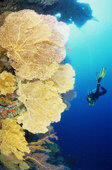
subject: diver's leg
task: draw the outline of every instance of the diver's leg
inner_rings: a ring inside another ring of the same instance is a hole
[[[102,78],[101,76],[99,79],[98,77],[97,83],[99,84],[101,82]]]
[[[101,86],[102,91],[100,92],[99,93],[100,96],[105,94],[107,91],[104,87]]]

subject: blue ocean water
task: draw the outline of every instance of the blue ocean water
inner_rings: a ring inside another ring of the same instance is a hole
[[[80,29],[73,25],[70,26],[70,37],[67,46],[69,49],[67,55],[71,63],[75,70],[76,74],[75,89],[77,96],[71,103],[71,108],[63,113],[62,116],[61,122],[55,124],[55,129],[59,138],[58,142],[62,149],[65,156],[70,155],[76,158],[77,162],[72,169],[75,170],[112,170],[112,15],[111,10],[112,4],[112,0],[95,0],[91,1],[87,0],[80,0],[80,2],[85,2],[90,3],[93,11],[93,15],[96,20],[90,20]],[[89,107],[86,99],[88,92],[96,87],[96,73],[100,72],[102,67],[106,67],[106,74],[104,78],[101,83],[107,90],[107,93],[99,98],[93,107]]]

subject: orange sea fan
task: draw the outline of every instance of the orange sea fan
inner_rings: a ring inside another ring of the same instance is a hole
[[[66,167],[62,165],[58,166],[57,166],[47,163],[47,158],[48,160],[49,156],[43,153],[38,153],[40,154],[36,153],[31,154],[33,155],[27,157],[27,160],[28,158],[31,162],[35,163],[36,166],[35,169],[45,170],[49,169],[47,170],[64,170]]]

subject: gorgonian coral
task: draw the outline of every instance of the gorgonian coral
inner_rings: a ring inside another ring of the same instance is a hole
[[[29,148],[27,147],[27,143],[24,136],[26,134],[23,132],[23,128],[19,125],[17,124],[16,119],[12,119],[6,118],[8,119],[2,120],[2,129],[0,131],[0,149],[1,153],[8,156],[13,153],[16,157],[17,159],[22,160],[23,160],[23,156],[25,155],[25,152],[28,153],[30,152]]]
[[[6,71],[3,71],[0,75],[0,88],[1,94],[6,95],[8,93],[12,93],[17,89],[16,80],[14,76],[15,75],[13,75],[10,73]]]
[[[12,12],[9,11],[7,11],[3,13],[0,15],[0,28],[2,26],[4,22],[6,17]],[[0,55],[4,54],[6,50],[0,46]]]
[[[68,91],[73,89],[74,88],[75,80],[74,75],[75,77],[75,72],[70,64],[66,63],[68,64],[62,65],[60,65],[59,68],[51,78],[52,81],[53,79],[54,85],[59,93],[66,93]]]
[[[28,80],[31,80],[36,78],[37,76],[38,73],[38,79],[44,80],[50,78],[55,72],[58,68],[59,67],[58,63],[55,62],[51,63],[47,63],[43,64],[45,63],[39,63],[41,64],[31,62],[30,63],[26,63],[23,65],[21,65],[16,73],[16,75],[19,79],[23,79],[21,78],[23,77]]]
[[[6,50],[0,46],[0,56],[4,54]]]
[[[64,59],[66,54],[65,45],[68,38],[68,29],[67,25],[62,22],[58,22],[54,16],[44,15],[40,15],[31,10],[23,10],[18,12],[13,12],[6,17],[4,22],[0,29],[0,46],[7,51],[7,56],[5,56],[7,58],[8,64],[6,64],[4,55],[0,60],[2,62],[0,66],[0,89],[1,93],[0,98],[0,143],[1,158],[4,163],[6,159],[10,161],[9,157],[11,156],[11,162],[12,166],[17,167],[15,164],[19,164],[23,167],[28,168],[27,164],[24,161],[24,159],[29,159],[35,161],[40,165],[45,168],[38,159],[38,154],[33,153],[29,151],[33,146],[28,144],[25,138],[25,134],[23,130],[24,128],[32,133],[43,133],[47,132],[49,127],[51,123],[60,121],[61,117],[61,114],[67,107],[63,99],[64,99],[62,93],[65,93],[73,89],[75,81],[75,72],[70,64],[63,65],[59,63]],[[37,150],[48,151],[38,143],[38,146],[34,146]],[[46,164],[46,159],[47,157],[44,152],[45,157],[41,156],[41,154],[39,158]],[[57,167],[58,169],[63,167]]]
[[[28,68],[27,72],[32,72],[33,74],[33,69],[32,65],[33,63],[38,64],[43,64],[41,68],[41,74],[43,74],[44,76],[46,64],[48,65],[53,62],[55,62],[59,63],[65,58],[66,52],[65,48],[65,44],[68,38],[68,29],[67,25],[62,22],[58,22],[56,18],[52,16],[39,15],[33,11],[31,10],[23,10],[21,11],[12,13],[7,16],[3,25],[0,29],[0,45],[8,51],[8,57],[10,58],[11,64],[16,70],[17,71],[21,73],[21,69],[22,65],[24,65]],[[33,76],[28,77],[28,79],[39,78],[41,79],[38,72],[38,67],[37,67],[35,76],[31,77]],[[27,78],[26,73],[24,73],[23,76],[21,75],[22,78],[25,79]]]
[[[25,157],[26,160],[30,160],[30,162],[33,162],[35,166],[31,167],[35,169],[40,169],[42,170],[47,169],[52,170],[56,169],[58,170],[62,170],[66,169],[66,168],[63,163],[62,158],[62,156],[60,160],[59,148],[57,144],[56,145],[54,141],[58,139],[56,135],[55,134],[55,133],[48,132],[48,133],[42,135],[42,134],[37,135],[38,137],[37,142],[36,140],[33,142],[29,143],[29,145],[28,145],[31,151],[28,155],[27,153]],[[56,163],[56,165],[54,162],[53,164],[54,158]]]
[[[18,119],[18,123],[22,123],[23,124],[23,128],[28,130],[33,133],[44,133],[49,130],[47,128],[50,124],[50,123],[59,121],[61,117],[61,113],[65,110],[66,106],[63,101],[61,95],[61,93],[65,93],[70,90],[74,88],[74,80],[75,73],[71,65],[68,64],[64,65],[59,65],[59,68],[54,74],[51,78],[45,81],[41,81],[27,82],[26,84],[22,84],[20,80],[18,87],[17,93],[21,102],[23,102],[27,109],[27,111],[21,115]]]
[[[4,13],[0,14],[0,27],[4,24],[5,18],[12,12],[10,11],[5,11],[7,12],[2,12]]]
[[[25,170],[30,168],[27,163],[23,160],[18,160],[15,156],[14,154],[11,154],[7,156],[2,154],[0,156],[0,160],[4,165],[4,166],[8,168],[6,169],[13,170]],[[5,169],[3,167],[2,165],[2,169]]]
[[[55,87],[53,87],[53,83],[52,81],[44,82],[39,81],[35,81],[35,82],[24,84],[19,84],[18,94],[19,96],[19,100],[23,102],[27,109],[27,111],[19,117],[18,118],[18,123],[22,123],[23,124],[23,128],[28,130],[33,133],[44,133],[48,131],[47,127],[51,124],[50,123],[56,122],[60,121],[61,115],[61,113],[65,110],[66,106],[61,98],[61,96],[57,91]]]

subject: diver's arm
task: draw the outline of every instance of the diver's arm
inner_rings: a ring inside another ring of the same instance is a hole
[[[105,94],[107,91],[104,87],[101,86],[102,91],[100,92],[99,93],[100,96]]]

